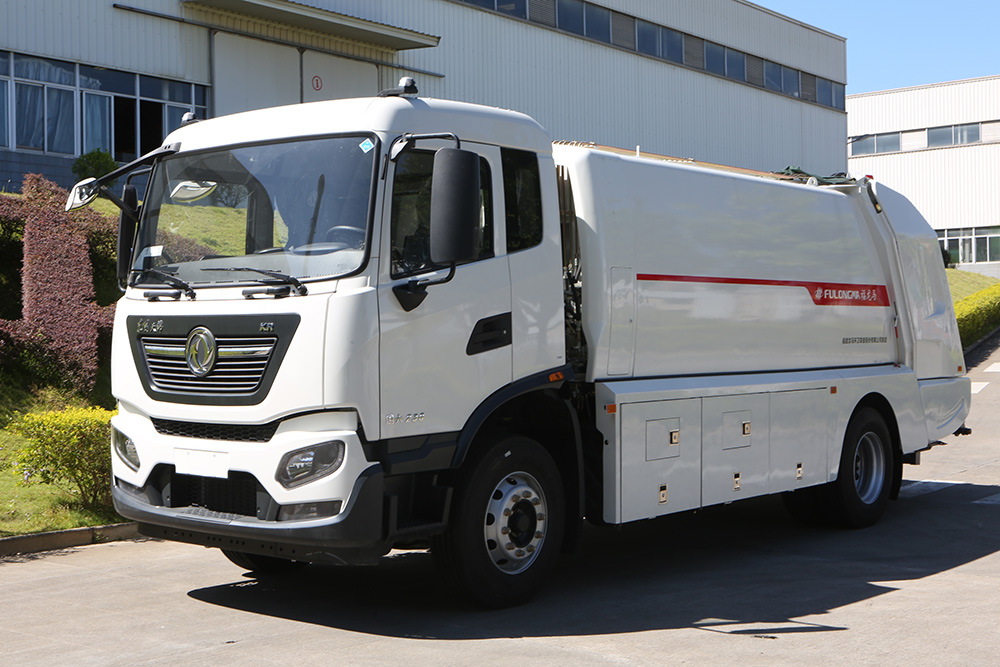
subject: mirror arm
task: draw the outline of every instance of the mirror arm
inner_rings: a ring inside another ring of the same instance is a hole
[[[119,198],[108,188],[102,185],[99,189],[102,195],[114,204],[134,223],[138,223],[138,217],[136,212]]]
[[[404,284],[395,285],[392,289],[400,304],[405,312],[409,312],[418,307],[427,296],[427,287],[444,284],[451,281],[454,277],[456,272],[456,265],[453,261],[449,266],[449,272],[443,279],[431,281],[429,280],[411,280]]]
[[[393,141],[390,147],[389,154],[389,160],[395,162],[401,153],[411,146],[411,144],[419,140],[438,139],[450,139],[455,142],[455,149],[461,149],[461,142],[457,135],[449,132],[450,133],[418,134],[405,133]]]

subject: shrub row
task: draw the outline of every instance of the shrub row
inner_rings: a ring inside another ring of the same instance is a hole
[[[13,468],[22,475],[25,484],[40,483],[68,486],[78,494],[82,506],[91,509],[102,509],[111,505],[109,477],[111,467],[110,434],[110,420],[114,413],[100,408],[71,408],[61,411],[20,415],[11,422],[8,429],[26,438],[28,443],[8,456],[4,465]]]
[[[968,347],[981,339],[995,329],[1000,326],[1000,283],[977,292],[955,303],[955,312],[963,347]]]
[[[115,299],[103,288],[100,302],[95,291],[94,271],[98,270],[102,283],[113,278],[116,228],[114,221],[87,208],[70,213],[63,211],[67,192],[40,176],[25,175],[21,197],[0,197],[0,246],[10,255],[18,244],[23,252],[19,286],[21,308],[4,307],[5,318],[0,321],[0,355],[8,360],[19,360],[34,372],[22,377],[41,380],[56,375],[61,383],[86,394],[93,390],[98,366],[98,339],[111,329],[114,306],[102,306],[101,302],[111,304]],[[7,277],[0,282],[3,293],[8,297],[15,282]],[[6,371],[16,379],[20,375],[16,365],[0,368],[0,376]],[[19,309],[20,319],[10,319]]]

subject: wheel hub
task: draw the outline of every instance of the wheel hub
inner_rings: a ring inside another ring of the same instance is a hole
[[[547,511],[546,499],[538,481],[528,473],[516,472],[507,476],[497,484],[489,499],[484,518],[484,535],[486,548],[493,563],[500,570],[509,574],[517,574],[528,568],[536,558],[545,539],[545,519]]]
[[[856,447],[854,461],[854,482],[859,498],[866,504],[873,504],[882,491],[886,468],[886,462],[881,441],[875,433],[869,432],[862,436]]]

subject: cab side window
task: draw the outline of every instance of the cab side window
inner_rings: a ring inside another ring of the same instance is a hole
[[[434,151],[411,150],[403,153],[397,160],[394,174],[390,219],[391,278],[398,278],[446,267],[430,262],[430,199]],[[489,164],[484,158],[480,158],[480,216],[478,253],[474,261],[494,257],[491,176]]]
[[[542,208],[539,169],[537,155],[531,152],[513,149],[503,148],[501,153],[504,187],[507,253],[511,253],[538,245],[542,239]]]

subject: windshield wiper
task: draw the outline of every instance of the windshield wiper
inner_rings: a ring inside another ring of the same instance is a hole
[[[179,278],[175,275],[156,268],[148,268],[144,269],[136,269],[135,272],[142,274],[146,274],[153,275],[159,278],[166,284],[179,289],[192,300],[196,299],[196,294],[189,283]],[[134,286],[139,281],[132,281],[130,285]]]
[[[293,286],[295,291],[298,295],[304,295],[308,294],[306,286],[296,277],[276,271],[249,267],[217,267],[215,268],[203,268],[202,271],[226,271],[230,272],[241,271],[258,273],[275,279],[283,283],[289,284]]]

